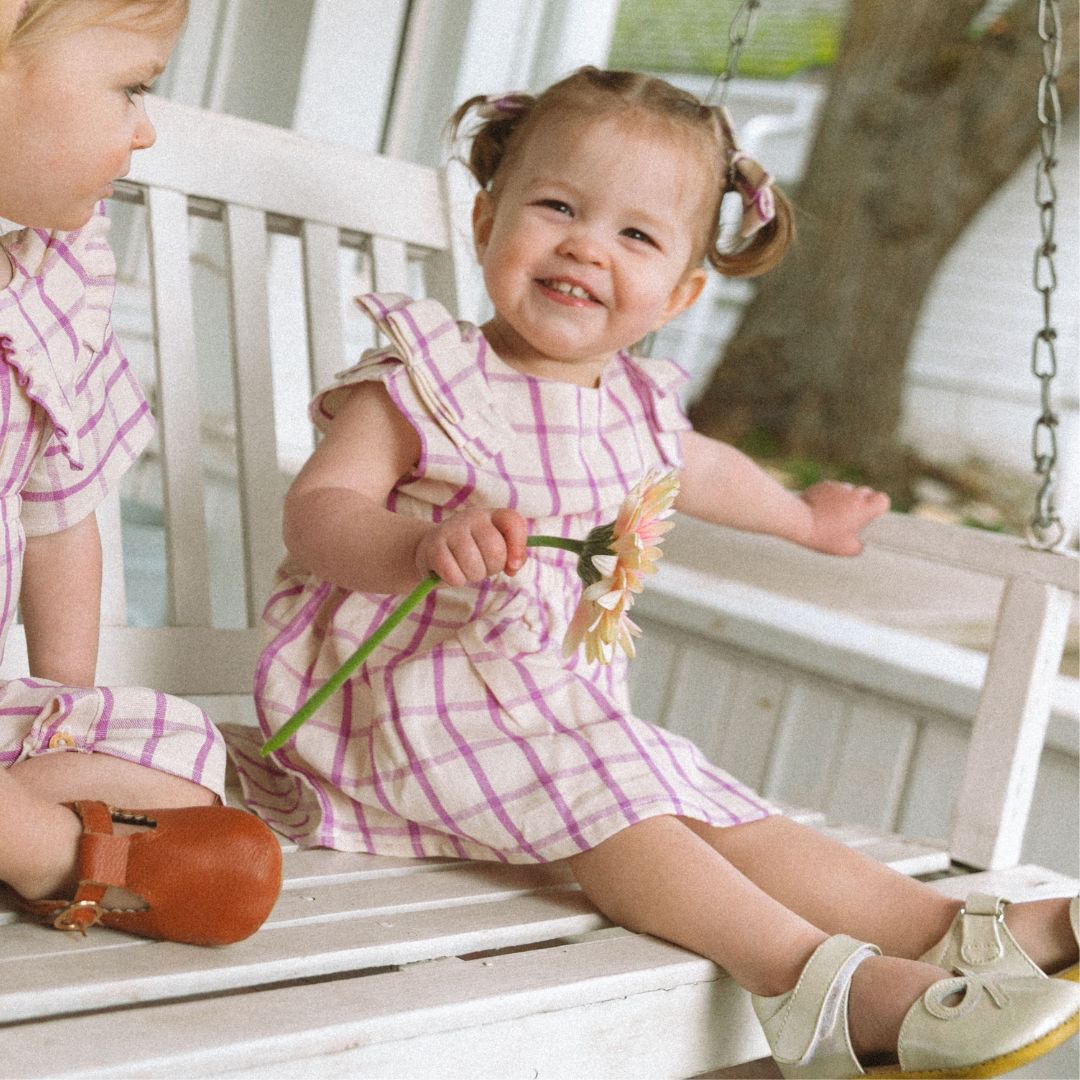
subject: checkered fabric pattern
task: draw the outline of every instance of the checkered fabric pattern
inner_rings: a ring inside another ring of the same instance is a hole
[[[437,587],[288,745],[264,762],[249,748],[233,747],[247,801],[269,823],[301,844],[400,856],[446,856],[520,862],[554,861],[588,849],[633,823],[655,814],[678,814],[723,826],[762,818],[774,809],[705,759],[692,743],[632,716],[627,698],[625,659],[606,667],[561,656],[561,641],[580,594],[574,555],[560,550],[533,548],[523,570],[460,588]],[[466,505],[511,506],[528,518],[530,531],[580,538],[596,525],[612,520],[627,492],[651,466],[679,464],[679,431],[688,427],[675,395],[686,374],[669,362],[618,356],[607,366],[598,389],[523,376],[495,356],[476,327],[455,322],[438,303],[385,295],[363,297],[361,303],[392,344],[367,354],[312,403],[313,420],[325,430],[350,386],[377,378],[421,436],[419,467],[393,489],[387,505],[398,512],[434,521]],[[263,616],[269,640],[256,673],[256,698],[264,734],[274,732],[341,664],[397,604],[397,597],[346,592],[286,561]]]
[[[0,647],[16,614],[26,537],[62,531],[90,514],[140,454],[153,434],[154,423],[144,396],[111,330],[115,264],[107,239],[109,223],[102,204],[87,226],[71,233],[21,229],[0,238],[15,271],[11,283],[0,292],[0,511],[3,521],[0,576]],[[0,764],[5,767],[34,754],[70,749],[108,753],[180,775],[222,793],[225,758],[223,741],[200,709],[178,699],[144,689],[74,689],[39,680],[21,679],[0,684]]]

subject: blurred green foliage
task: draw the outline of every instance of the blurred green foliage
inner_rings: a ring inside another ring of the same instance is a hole
[[[664,73],[717,74],[724,70],[729,42],[729,29],[742,0],[622,0],[607,66]],[[739,76],[779,80],[806,70],[826,67],[835,60],[847,9],[847,0],[764,0],[739,62]]]

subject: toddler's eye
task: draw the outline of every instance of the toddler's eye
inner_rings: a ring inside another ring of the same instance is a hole
[[[142,83],[133,85],[124,88],[124,93],[128,100],[133,103],[136,97],[141,97],[150,91],[150,86]]]
[[[572,217],[572,211],[569,205],[557,199],[544,199],[539,201],[538,205],[551,209],[558,213],[565,214]]]
[[[640,230],[632,227],[622,230],[622,235],[626,236],[631,239],[647,244],[653,247],[659,247],[652,237]]]

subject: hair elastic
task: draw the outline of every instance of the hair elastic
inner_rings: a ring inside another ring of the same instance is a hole
[[[476,112],[481,119],[488,120],[501,119],[524,112],[530,107],[533,101],[532,96],[524,92],[514,91],[504,93],[488,95],[477,107]]]
[[[724,132],[733,148],[728,163],[727,177],[729,185],[739,193],[743,208],[739,233],[741,238],[748,239],[775,218],[776,214],[772,175],[753,158],[738,147],[731,117],[726,108],[722,106],[717,108]]]

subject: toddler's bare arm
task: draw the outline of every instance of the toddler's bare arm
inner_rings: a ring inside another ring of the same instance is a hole
[[[754,532],[771,534],[828,554],[855,555],[862,549],[859,533],[865,525],[889,509],[888,496],[871,489],[827,481],[798,494],[789,491],[743,453],[728,445],[695,432],[686,432],[681,439],[684,463],[676,509],[712,522]]]
[[[301,564],[318,575],[347,589],[391,593],[407,593],[432,570],[451,586],[481,579],[504,569],[514,573],[524,561],[526,529],[523,517],[510,510],[467,508],[436,525],[385,509],[387,496],[397,481],[414,469],[421,452],[419,436],[393,404],[383,385],[373,382],[356,385],[340,407],[326,435],[295,480],[285,501],[284,538],[288,550]]]

